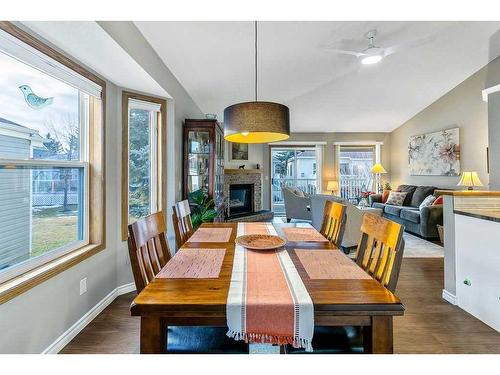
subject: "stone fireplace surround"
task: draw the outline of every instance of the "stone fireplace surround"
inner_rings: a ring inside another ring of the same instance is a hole
[[[262,210],[262,171],[257,169],[239,170],[241,169],[225,169],[224,174],[224,197],[229,197],[229,186],[232,184],[253,184],[253,191],[254,195],[253,199],[254,205],[254,212],[258,212]]]

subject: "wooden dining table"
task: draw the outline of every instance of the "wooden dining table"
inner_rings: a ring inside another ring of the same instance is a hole
[[[207,279],[179,279],[155,278],[137,295],[131,305],[131,315],[141,317],[140,328],[140,353],[165,353],[167,336],[166,326],[227,326],[226,317],[226,305],[231,278],[237,231],[237,223],[206,223],[201,226],[207,228],[232,228],[230,240],[224,243],[210,242],[186,242],[181,248],[226,249],[219,277]],[[314,307],[314,325],[319,326],[363,326],[363,337],[364,353],[393,353],[393,316],[404,315],[404,307],[400,299],[373,279],[346,278],[328,279],[310,279],[294,249],[322,249],[326,251],[341,251],[329,242],[312,242],[308,241],[292,242],[288,241],[285,246],[312,300]],[[273,223],[278,235],[284,237],[283,229],[287,227],[303,226],[303,224],[287,223]],[[359,267],[353,261],[352,267]],[[350,274],[347,269],[342,274]],[[348,263],[342,267],[351,267]]]

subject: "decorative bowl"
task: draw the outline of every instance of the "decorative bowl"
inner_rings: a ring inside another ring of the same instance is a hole
[[[286,244],[285,240],[279,236],[275,235],[257,234],[250,234],[248,235],[244,235],[236,238],[236,243],[248,249],[257,250],[273,250],[282,247]]]

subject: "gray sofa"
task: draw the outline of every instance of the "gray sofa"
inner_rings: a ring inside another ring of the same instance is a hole
[[[369,213],[380,216],[382,210],[372,209],[367,209],[361,210],[359,209],[351,203],[338,196],[318,194],[310,196],[311,202],[312,226],[319,231],[322,225],[325,203],[327,200],[337,202],[346,205],[346,222],[344,234],[341,246],[345,249],[348,249],[357,246],[360,238],[361,233],[360,230],[364,214]]]
[[[443,225],[443,205],[425,207],[419,210],[419,206],[427,196],[435,193],[436,187],[430,186],[400,185],[395,191],[407,192],[403,206],[394,206],[381,203],[382,198],[382,194],[374,194],[369,197],[370,206],[382,209],[384,217],[404,225],[406,231],[417,235],[427,239],[434,239],[439,238],[437,229],[437,225]]]

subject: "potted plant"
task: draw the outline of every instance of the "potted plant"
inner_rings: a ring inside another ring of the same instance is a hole
[[[212,222],[216,218],[218,213],[215,208],[214,201],[213,199],[209,198],[207,193],[203,189],[199,189],[189,194],[188,198],[191,208],[191,218],[194,231],[204,222]]]

